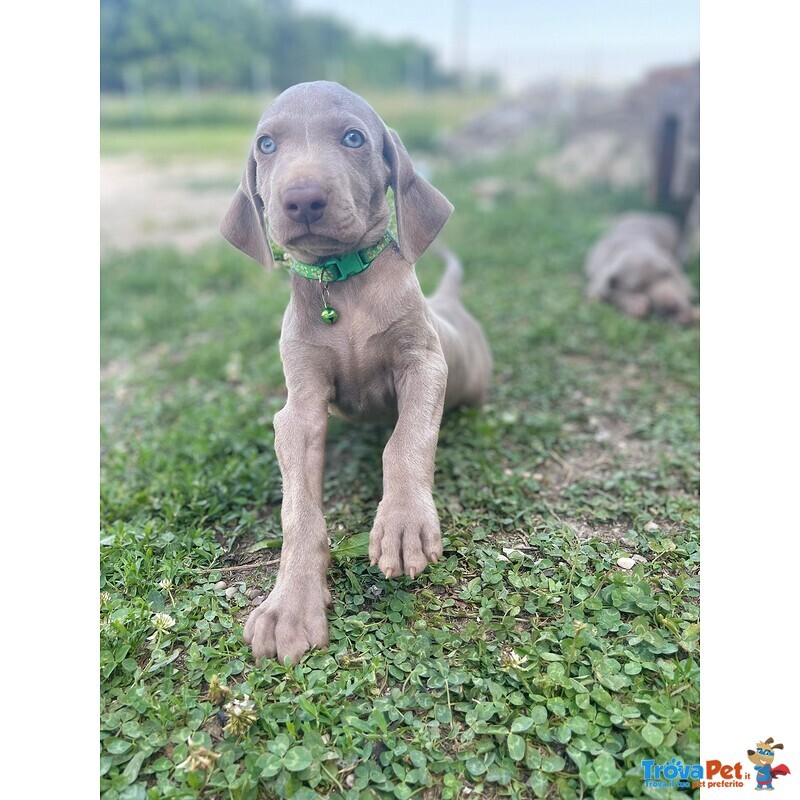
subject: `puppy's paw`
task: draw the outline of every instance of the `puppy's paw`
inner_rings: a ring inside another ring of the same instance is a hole
[[[329,643],[326,607],[331,601],[330,593],[323,583],[315,582],[299,582],[290,587],[278,582],[272,592],[249,616],[244,629],[244,641],[251,646],[255,660],[259,662],[263,658],[277,658],[282,664],[288,657],[294,665],[298,663],[305,652],[312,648],[325,648]]]
[[[428,496],[417,500],[384,498],[379,505],[374,526],[370,535],[369,557],[371,565],[377,564],[386,577],[390,578],[405,574],[413,578],[420,574],[429,563],[436,563],[442,555],[442,547],[439,521],[432,497]]]

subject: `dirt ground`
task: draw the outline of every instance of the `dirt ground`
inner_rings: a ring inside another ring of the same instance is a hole
[[[134,155],[100,158],[100,242],[102,251],[124,251],[147,245],[168,244],[185,251],[191,251],[205,244],[220,239],[219,224],[238,185],[241,165],[219,161],[205,162],[199,165],[195,162],[173,162],[161,166]]]

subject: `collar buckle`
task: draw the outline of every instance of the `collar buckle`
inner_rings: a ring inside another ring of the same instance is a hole
[[[339,257],[332,257],[320,264],[306,264],[293,259],[291,269],[300,275],[309,279],[330,282],[342,281],[367,269],[375,258],[394,242],[392,235],[387,231],[381,239],[373,245],[358,251],[349,253]]]
[[[333,276],[325,279],[332,281],[339,281],[344,280],[352,275],[362,272],[370,263],[363,260],[359,252],[353,252],[341,257],[329,259],[322,265],[322,276],[329,274]]]

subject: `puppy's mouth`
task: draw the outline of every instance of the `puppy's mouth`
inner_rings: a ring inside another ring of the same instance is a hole
[[[353,249],[352,243],[327,235],[308,232],[285,239],[282,246],[291,251],[295,250],[321,258],[346,253]]]
[[[358,247],[366,231],[362,230],[347,231],[337,226],[333,235],[328,226],[320,223],[313,223],[309,225],[294,225],[288,231],[284,225],[281,230],[271,231],[272,239],[291,252],[296,252],[306,259],[310,256],[317,258],[322,258],[351,252]]]

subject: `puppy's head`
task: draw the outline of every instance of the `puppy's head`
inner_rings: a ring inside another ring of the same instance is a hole
[[[637,237],[626,239],[616,251],[610,262],[610,281],[613,288],[625,291],[645,291],[655,282],[681,274],[680,266],[671,254],[651,241]]]
[[[637,239],[620,249],[613,261],[612,276],[609,283],[611,297],[625,313],[641,317],[651,313],[662,318],[675,320],[682,323],[695,321],[692,305],[693,289],[673,255],[654,243]],[[625,309],[618,299],[631,295],[641,298],[642,312],[637,314]]]
[[[673,319],[682,323],[689,323],[696,320],[696,316],[692,307],[692,289],[687,279],[681,273],[665,277],[653,283],[649,288],[647,293],[652,305],[653,310],[657,315],[667,319]]]
[[[364,248],[379,240],[389,224],[390,212],[386,196],[389,187],[394,192],[399,244],[403,256],[412,263],[426,250],[453,210],[444,196],[417,174],[400,139],[363,99],[338,84],[322,81],[296,85],[285,91],[267,108],[257,127],[242,181],[220,228],[226,240],[267,267],[273,262],[267,236],[305,262]]]

